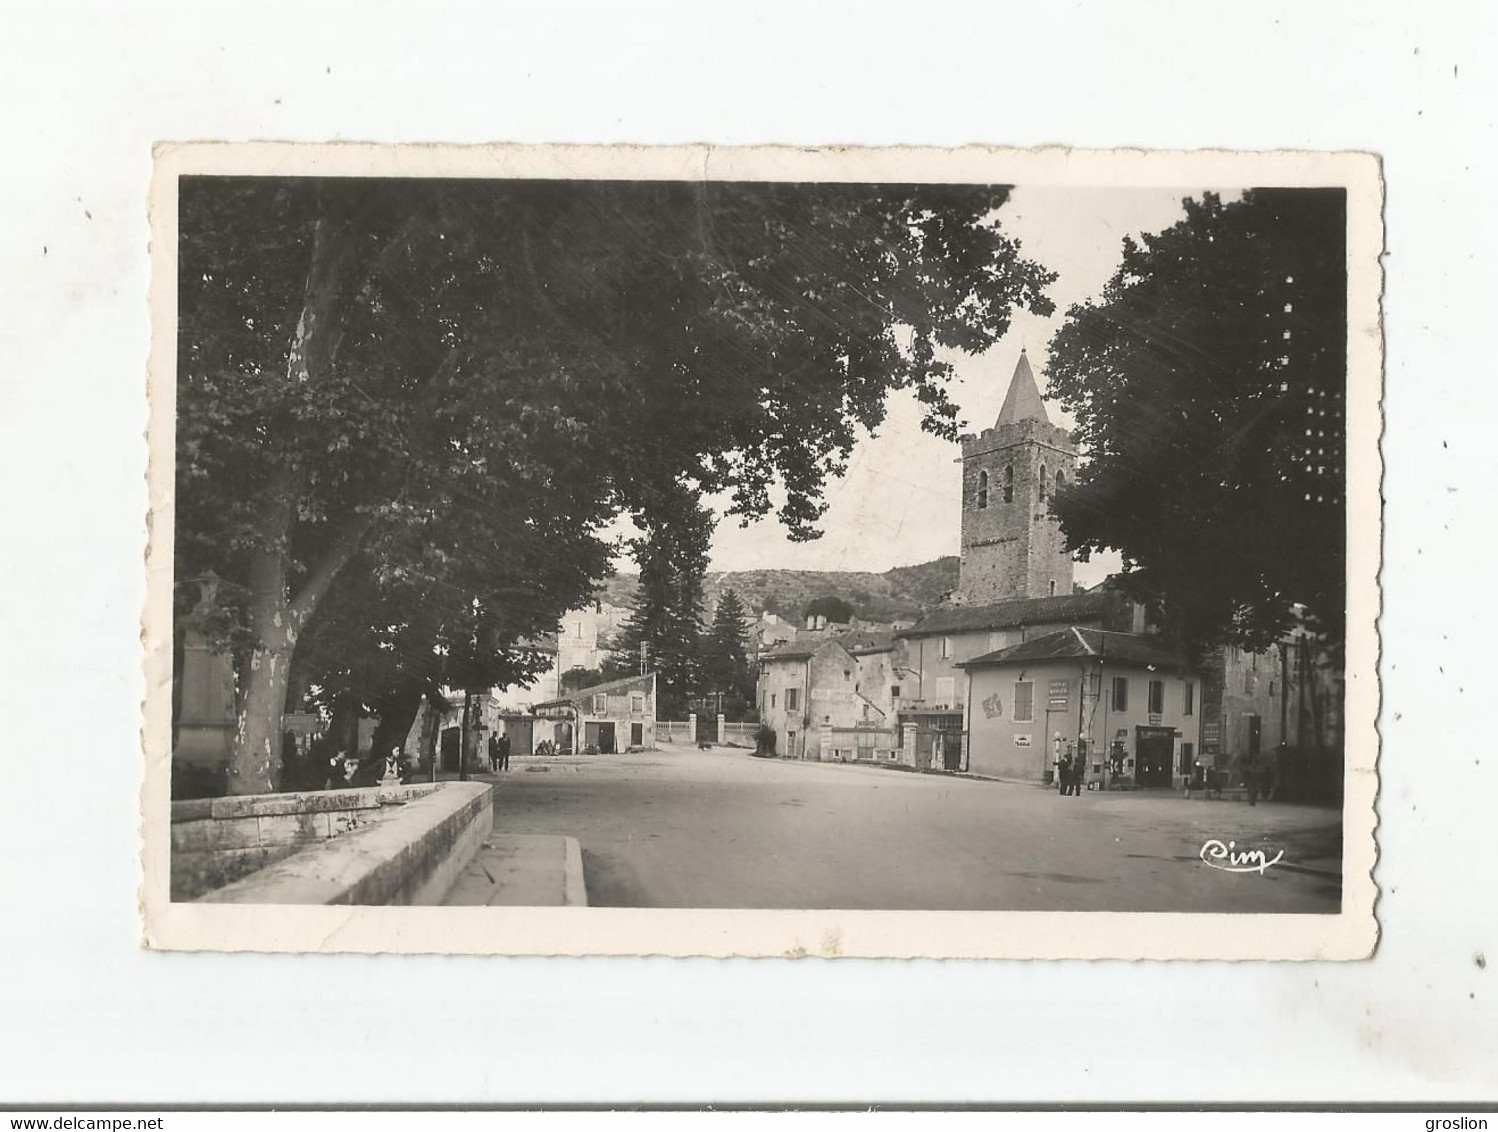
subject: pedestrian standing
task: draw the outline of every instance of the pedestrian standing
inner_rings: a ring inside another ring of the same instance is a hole
[[[1059,792],[1060,796],[1066,796],[1069,791],[1072,772],[1072,761],[1069,755],[1063,754],[1057,763],[1057,775],[1059,786]]]
[[[1083,757],[1079,752],[1071,758],[1071,773],[1069,787],[1071,795],[1080,797],[1081,786],[1085,771],[1085,762]]]
[[[498,746],[499,766],[501,770],[508,772],[511,749],[511,740],[506,732],[498,738]]]
[[[488,754],[491,767],[491,773],[497,772],[498,766],[498,737],[491,733],[488,740]]]

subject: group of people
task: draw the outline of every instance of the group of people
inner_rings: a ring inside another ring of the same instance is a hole
[[[489,756],[492,774],[503,770],[508,772],[511,749],[511,742],[508,734],[491,734],[489,740]]]
[[[1082,783],[1085,776],[1085,757],[1079,753],[1064,752],[1057,761],[1057,776],[1060,796],[1080,796]]]

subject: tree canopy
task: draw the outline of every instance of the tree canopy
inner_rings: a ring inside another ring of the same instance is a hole
[[[623,511],[663,540],[684,509],[651,510],[680,491],[726,493],[732,514],[751,520],[770,513],[772,487],[784,489],[778,514],[795,538],[815,537],[825,479],[840,472],[860,428],[878,426],[891,390],[912,388],[927,407],[926,428],[950,436],[956,419],[937,347],[981,350],[1001,336],[1016,305],[1047,313],[1049,272],[1023,257],[995,220],[1005,187],[252,178],[183,178],[180,199],[176,580],[179,610],[191,607],[210,578],[217,605],[209,625],[237,657],[241,705],[230,790],[275,789],[280,723],[302,634],[321,634],[320,667],[377,670],[391,649],[400,681],[460,632],[478,601],[499,660],[539,622],[555,622],[605,572],[611,550],[596,533]]]
[[[1199,647],[1228,642],[1259,648],[1278,637],[1296,616],[1296,604],[1334,647],[1342,638],[1345,615],[1344,393],[1346,382],[1345,198],[1340,190],[1254,190],[1227,204],[1213,193],[1184,201],[1186,218],[1162,233],[1124,242],[1123,261],[1099,300],[1072,307],[1052,343],[1048,371],[1051,392],[1076,419],[1075,437],[1086,455],[1074,485],[1053,501],[1072,550],[1119,550],[1126,562],[1122,582],[1187,642]]]
[[[631,616],[622,627],[614,656],[604,664],[604,675],[614,678],[644,669],[657,674],[657,717],[682,718],[686,713],[688,700],[702,690],[702,594],[712,530],[711,517],[691,490],[679,486],[667,496],[662,494],[636,516],[646,531],[631,543],[639,569],[639,588]]]
[[[850,624],[856,615],[856,610],[850,602],[836,595],[823,595],[812,600],[803,611],[803,618],[822,616],[826,618],[827,622],[837,624]]]

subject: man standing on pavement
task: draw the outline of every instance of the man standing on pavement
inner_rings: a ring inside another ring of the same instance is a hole
[[[503,733],[498,739],[498,757],[499,769],[508,772],[509,768],[509,761],[511,749],[511,742],[507,733]]]
[[[1064,797],[1069,793],[1072,779],[1072,762],[1070,754],[1062,753],[1057,765],[1057,775],[1059,786],[1059,794]]]

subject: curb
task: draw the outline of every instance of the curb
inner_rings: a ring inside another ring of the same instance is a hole
[[[570,907],[586,907],[588,904],[580,844],[575,837],[564,837],[564,864],[563,905]]]

